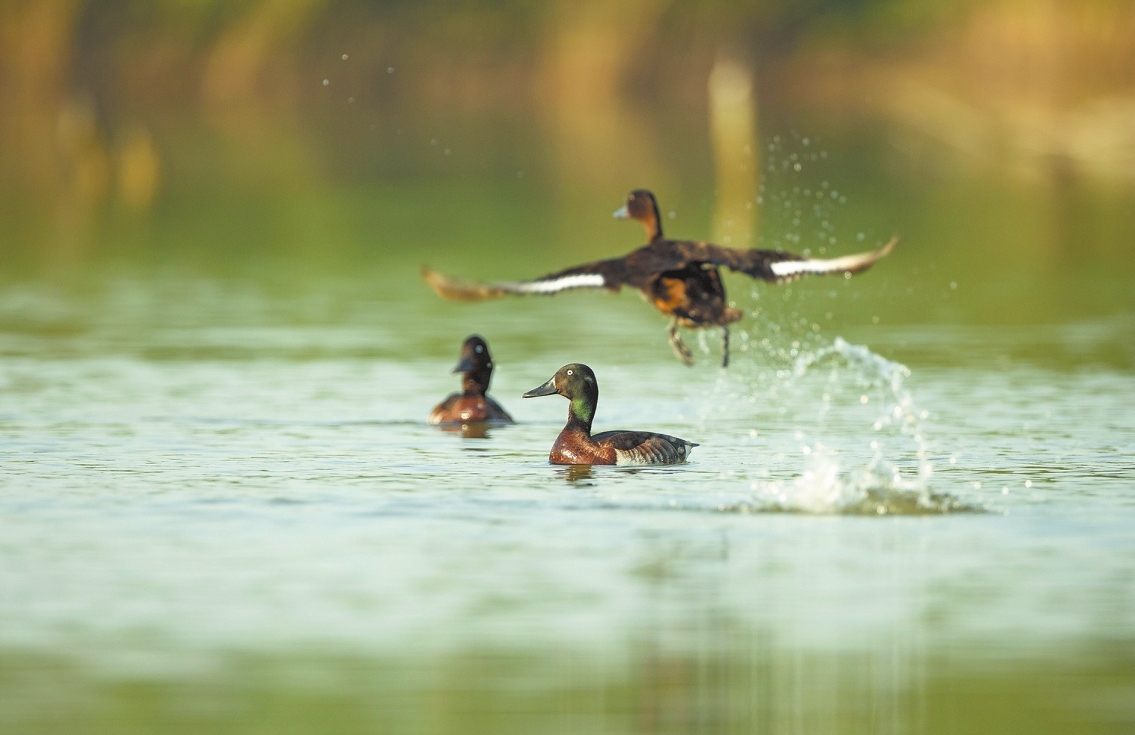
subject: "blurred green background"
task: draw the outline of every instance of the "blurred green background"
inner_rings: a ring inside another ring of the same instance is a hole
[[[581,260],[623,253],[641,242],[640,234],[608,216],[634,186],[657,191],[672,235],[752,245],[845,252],[901,233],[901,265],[889,264],[911,293],[864,310],[892,321],[1051,322],[1130,312],[1135,234],[1135,6],[1122,0],[974,1],[855,0],[672,3],[661,0],[545,2],[458,0],[444,2],[133,0],[9,0],[0,7],[0,254],[4,282],[45,279],[67,285],[110,270],[174,269],[271,281],[300,290],[316,274],[367,276],[379,287],[417,294],[421,262],[476,278],[528,277]]]

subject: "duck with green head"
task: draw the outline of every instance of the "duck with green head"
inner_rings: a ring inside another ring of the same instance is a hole
[[[594,372],[586,365],[574,363],[563,367],[547,382],[523,394],[525,398],[560,394],[569,400],[568,421],[551,449],[549,460],[554,464],[577,465],[647,465],[683,463],[697,444],[670,435],[641,431],[610,431],[592,435],[591,429],[598,400],[599,390]]]

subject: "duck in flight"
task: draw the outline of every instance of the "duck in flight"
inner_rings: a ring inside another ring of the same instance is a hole
[[[428,424],[447,425],[488,422],[513,423],[513,419],[499,404],[486,394],[490,383],[493,365],[487,344],[479,335],[470,335],[463,343],[458,364],[452,369],[454,373],[462,372],[462,392],[452,394],[432,409],[427,419]]]
[[[643,225],[648,243],[622,257],[597,261],[565,269],[533,280],[475,283],[448,277],[427,267],[422,270],[423,279],[442,297],[460,300],[483,300],[509,295],[552,295],[566,290],[590,288],[617,291],[624,285],[639,289],[648,301],[669,318],[668,337],[675,354],[685,365],[693,364],[692,354],[681,338],[678,327],[697,328],[720,326],[723,330],[723,366],[729,365],[729,324],[741,319],[743,312],[728,305],[719,266],[772,283],[785,283],[806,275],[851,274],[864,271],[891,252],[897,243],[897,236],[875,250],[827,259],[817,259],[782,251],[728,248],[705,242],[667,239],[663,234],[659,209],[654,195],[649,190],[639,189],[629,193],[624,206],[614,213],[615,218],[637,220]]]
[[[569,400],[568,421],[556,440],[549,454],[549,461],[554,464],[573,465],[644,465],[683,463],[697,444],[665,434],[641,431],[610,431],[592,435],[591,428],[598,400],[598,385],[593,371],[586,365],[574,363],[563,367],[547,382],[523,394],[524,398],[560,394]]]

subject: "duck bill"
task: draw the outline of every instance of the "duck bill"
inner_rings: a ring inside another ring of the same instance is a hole
[[[451,373],[462,373],[472,371],[473,366],[471,357],[463,357],[457,365],[452,369]]]
[[[523,394],[523,398],[546,396],[557,394],[558,391],[555,385],[555,380],[554,377],[543,384]]]
[[[617,219],[629,219],[630,217],[628,209],[626,205],[625,205],[620,208],[614,212],[612,216]]]

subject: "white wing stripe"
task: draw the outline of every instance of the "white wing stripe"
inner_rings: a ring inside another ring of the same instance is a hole
[[[862,265],[865,260],[870,260],[870,253],[866,259],[862,253],[838,258],[821,260],[782,261],[771,264],[771,270],[776,276],[783,277],[806,273],[819,274],[838,272],[852,269]]]
[[[517,284],[515,288],[517,292],[532,294],[547,294],[575,288],[598,287],[605,287],[605,278],[600,274],[575,274],[555,279]]]

